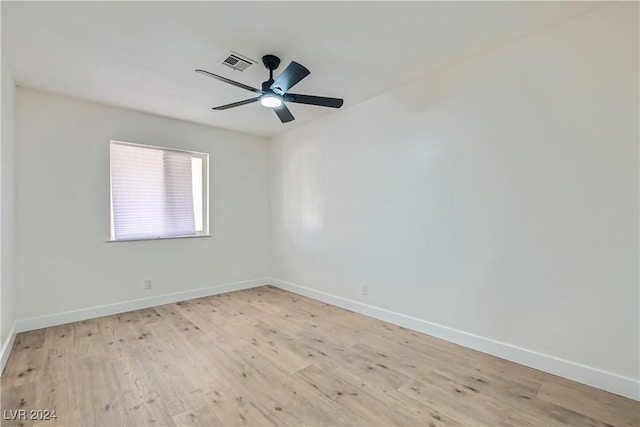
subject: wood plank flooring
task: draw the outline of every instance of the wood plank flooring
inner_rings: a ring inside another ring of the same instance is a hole
[[[640,403],[576,383],[272,287],[262,287],[22,333],[18,335],[1,380],[3,418],[11,418],[12,411],[26,410],[26,420],[2,420],[2,425],[118,426],[122,425],[181,426],[305,425],[309,426],[376,425],[437,426],[450,425],[487,426],[640,426]],[[32,410],[55,410],[57,418],[43,421],[30,420]]]

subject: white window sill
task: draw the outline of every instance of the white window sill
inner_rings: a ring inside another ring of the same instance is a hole
[[[130,242],[135,241],[150,241],[161,240],[180,239],[193,238],[212,237],[212,234],[200,234],[196,235],[172,236],[165,237],[145,238],[119,239],[115,240],[107,240],[106,243]]]

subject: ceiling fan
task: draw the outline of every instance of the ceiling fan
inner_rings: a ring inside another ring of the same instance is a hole
[[[282,123],[290,122],[295,118],[284,103],[289,102],[336,108],[340,108],[343,104],[343,99],[288,93],[291,88],[311,73],[309,70],[297,62],[291,62],[274,82],[273,71],[279,67],[280,59],[275,55],[265,55],[262,59],[264,65],[269,71],[269,79],[262,83],[261,90],[200,69],[194,71],[258,94],[259,96],[241,101],[216,107],[212,110],[224,110],[260,101],[263,106],[272,108]]]

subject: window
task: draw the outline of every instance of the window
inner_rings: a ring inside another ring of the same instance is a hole
[[[110,237],[112,241],[153,239],[179,237],[190,237],[208,235],[208,154],[171,149],[116,141],[110,141],[111,205],[111,233]]]

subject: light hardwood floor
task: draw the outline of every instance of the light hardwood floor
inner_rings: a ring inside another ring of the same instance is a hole
[[[290,425],[329,426],[346,425],[477,426],[639,426],[640,403],[544,373],[272,287],[261,287],[18,334],[1,382],[3,419],[18,409],[31,410],[56,410],[57,419],[34,424],[71,426],[168,425]],[[2,425],[33,425],[33,420],[3,420]]]

